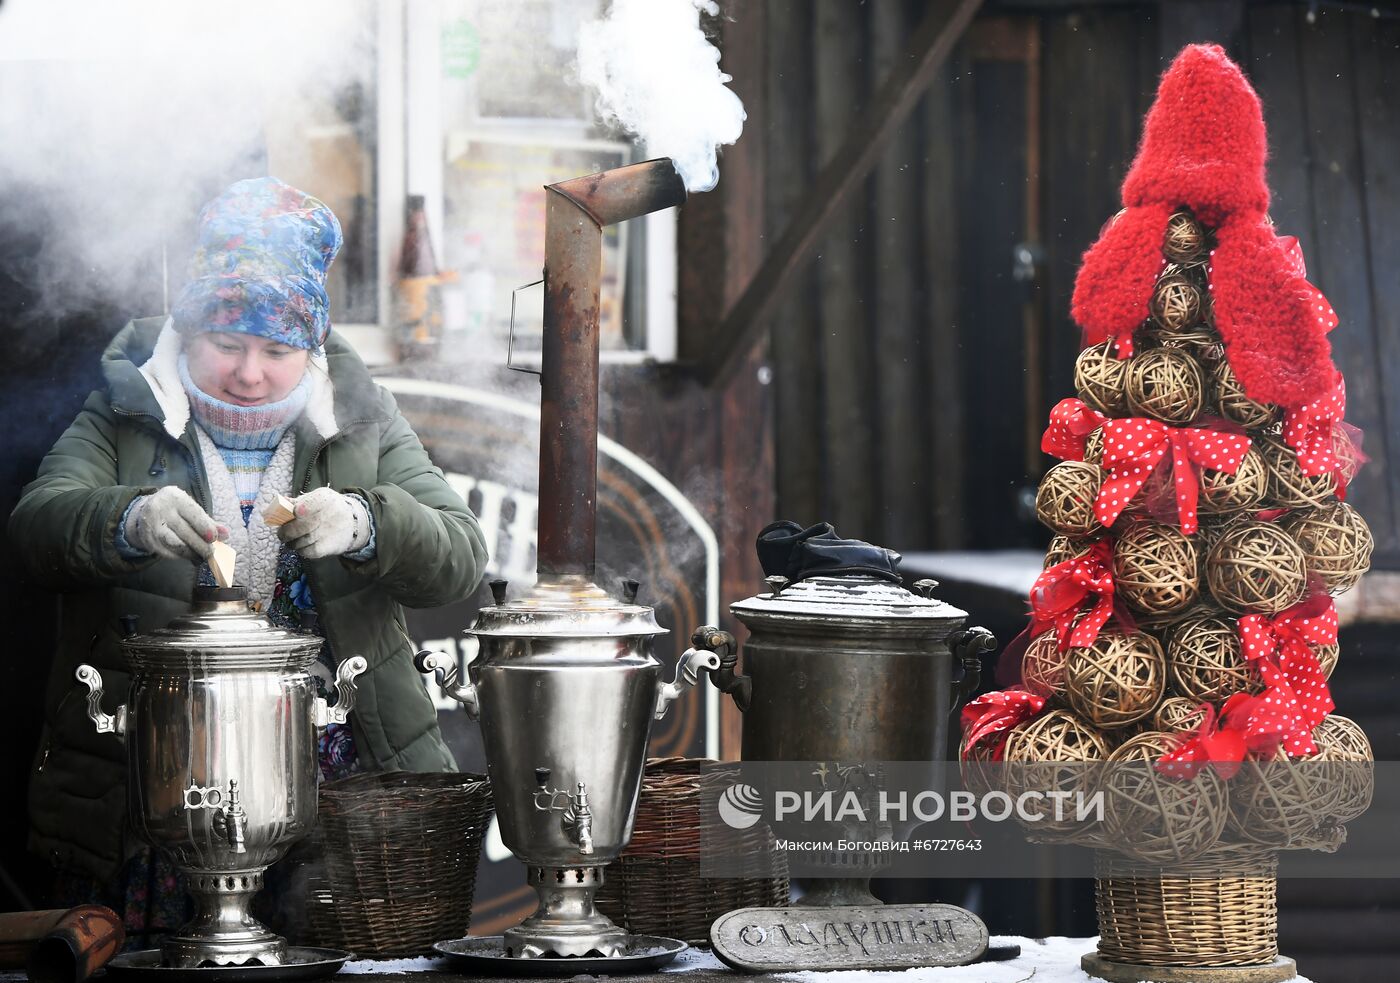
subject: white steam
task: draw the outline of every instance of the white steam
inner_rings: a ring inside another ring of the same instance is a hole
[[[615,122],[641,139],[651,155],[672,157],[689,191],[709,191],[718,182],[717,147],[732,144],[739,138],[746,115],[739,97],[725,85],[731,78],[719,69],[719,52],[705,36],[700,23],[701,12],[717,15],[718,7],[712,0],[613,0],[606,18],[583,26],[578,49],[579,78],[597,91],[597,110],[606,122]]]
[[[308,95],[322,96],[366,73],[366,49],[360,5],[342,0],[248,0],[220,4],[183,0],[7,0],[0,9],[0,193],[4,196],[7,224],[44,227],[43,254],[33,258],[29,278],[56,315],[100,298],[119,304],[134,297],[136,283],[158,282],[161,247],[174,240],[192,244],[198,207],[233,180],[266,173],[268,133],[278,127],[295,133]],[[187,246],[169,257],[171,280],[183,280]]]

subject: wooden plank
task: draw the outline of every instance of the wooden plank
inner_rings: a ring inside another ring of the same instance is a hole
[[[928,456],[932,493],[930,497],[932,547],[942,550],[962,549],[966,544],[965,501],[966,448],[965,421],[966,396],[963,381],[962,328],[959,317],[958,287],[962,267],[959,250],[960,230],[957,153],[959,146],[955,98],[967,84],[951,65],[945,67],[927,91],[920,111],[923,129],[922,208],[923,256],[923,333],[927,340],[924,368],[929,382],[922,404],[926,413],[924,451]]]
[[[1070,299],[1083,252],[1095,241],[1104,223],[1121,208],[1120,187],[1135,151],[1143,112],[1152,92],[1143,93],[1144,83],[1155,74],[1140,56],[1139,45],[1155,45],[1155,38],[1136,14],[1098,10],[1047,19],[1044,30],[1043,60],[1045,81],[1043,223],[1046,256],[1045,297],[1048,325],[1045,357],[1048,369],[1047,393],[1051,402],[1072,394],[1073,363],[1080,349],[1082,332],[1070,317]],[[1119,80],[1137,90],[1137,99],[1125,98]]]
[[[1378,24],[1355,17],[1351,22],[1358,116],[1365,225],[1370,257],[1369,274],[1373,315],[1372,328],[1375,361],[1379,371],[1382,433],[1368,437],[1368,444],[1383,436],[1390,454],[1398,453],[1391,443],[1400,430],[1400,295],[1400,281],[1394,274],[1393,265],[1400,252],[1400,111],[1395,104],[1395,94],[1400,85],[1400,24],[1390,21]],[[1400,535],[1400,474],[1389,468],[1387,487],[1392,528]],[[1393,538],[1382,546],[1378,564],[1394,569],[1400,565],[1400,545]],[[1374,522],[1371,511],[1365,513]]]
[[[1390,266],[1393,256],[1372,256],[1366,234],[1366,205],[1361,188],[1364,180],[1358,135],[1357,93],[1348,14],[1321,10],[1314,24],[1302,29],[1300,74],[1303,79],[1316,247],[1306,258],[1311,279],[1326,295],[1342,321],[1331,337],[1335,362],[1348,381],[1348,419],[1366,433],[1365,450],[1371,461],[1354,480],[1349,500],[1366,516],[1381,551],[1393,551],[1397,548],[1396,525],[1389,501],[1388,461],[1392,454],[1385,423],[1383,382],[1378,368],[1377,321],[1372,299],[1369,269],[1372,261]]]
[[[965,379],[971,399],[992,409],[969,416],[968,445],[977,448],[977,467],[968,477],[968,519],[974,545],[982,549],[1029,545],[1023,525],[1007,519],[1017,514],[1018,496],[1031,479],[1026,473],[1026,352],[1022,318],[1026,289],[1012,279],[1015,246],[1024,239],[1026,167],[1026,64],[998,60],[972,62],[971,142],[973,157],[960,225],[961,251],[966,264],[962,277],[964,311],[974,315],[964,320],[978,325],[975,331],[965,333]]]
[[[793,277],[849,196],[855,195],[898,124],[907,116],[979,8],[982,0],[939,0],[928,5],[928,13],[910,43],[906,58],[902,58],[898,70],[869,102],[855,127],[826,163],[786,230],[778,237],[762,268],[726,317],[712,352],[698,367],[702,378],[715,379],[733,371],[737,361],[748,347],[744,340],[760,330],[776,301],[792,284]]]
[[[871,228],[873,322],[870,326],[878,384],[873,388],[878,476],[881,494],[880,523],[874,533],[880,543],[902,551],[928,548],[927,513],[931,494],[927,474],[927,457],[912,439],[922,425],[920,394],[924,384],[923,332],[916,314],[916,262],[918,246],[917,116],[899,126],[873,174],[874,200]],[[889,2],[872,5],[870,85],[876,87],[895,70],[913,22],[904,3]]]
[[[823,487],[829,497],[819,518],[831,521],[845,536],[878,540],[876,459],[872,413],[875,384],[865,279],[861,272],[867,246],[865,196],[853,195],[832,215],[814,261],[819,297],[818,344],[821,354],[821,380],[825,395],[822,439],[826,448]],[[826,165],[839,153],[856,124],[864,90],[862,62],[867,50],[863,10],[845,0],[818,0],[815,6],[815,61],[814,94],[818,159]]]
[[[776,514],[803,522],[814,521],[821,509],[822,442],[814,424],[821,416],[818,360],[813,328],[816,322],[815,275],[809,264],[797,273],[798,286],[776,307],[770,330],[771,366],[773,377],[776,448]],[[766,89],[768,105],[776,108],[760,135],[765,141],[768,166],[765,175],[765,227],[771,230],[787,225],[816,165],[810,112],[812,101],[812,6],[805,0],[769,0],[767,5],[766,56]]]
[[[767,338],[761,335],[745,366],[721,393],[722,425],[719,436],[723,479],[723,504],[720,519],[722,625],[743,641],[746,633],[728,610],[730,602],[750,596],[761,588],[763,576],[754,545],[759,531],[775,517],[775,449],[773,389]],[[750,139],[734,145],[721,160],[722,180],[726,186],[724,240],[726,261],[722,296],[725,306],[733,302],[761,262],[763,246],[767,134],[770,117],[767,100],[767,6],[726,0],[721,21],[722,63],[745,106]],[[720,755],[732,761],[741,755],[743,717],[731,699],[720,701]]]
[[[1169,61],[1186,45],[1194,43],[1214,42],[1227,49],[1233,56],[1237,56],[1244,32],[1244,0],[1159,0],[1156,18],[1158,26],[1159,51],[1164,62]]]

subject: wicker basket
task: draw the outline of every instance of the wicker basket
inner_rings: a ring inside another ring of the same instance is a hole
[[[1100,936],[1098,955],[1106,961],[1157,966],[1230,967],[1269,964],[1277,957],[1276,853],[1255,847],[1222,844],[1193,861],[1166,869],[1135,862],[1115,852],[1101,851],[1096,854],[1096,905]]]
[[[596,899],[598,909],[630,932],[680,939],[692,944],[709,945],[709,926],[723,914],[742,907],[787,905],[789,890],[785,855],[769,850],[772,833],[764,822],[742,832],[725,829],[725,839],[733,839],[736,852],[750,849],[773,856],[773,876],[745,878],[701,878],[702,795],[709,782],[732,783],[733,773],[716,769],[713,759],[676,758],[649,759],[646,766],[632,837],[626,850],[609,867]]]
[[[307,919],[314,945],[347,949],[361,956],[391,957],[429,953],[434,942],[467,935],[481,846],[494,808],[488,779],[475,774],[390,772],[358,775],[321,785],[319,792],[319,821],[314,845],[320,857],[313,865],[308,890]]]

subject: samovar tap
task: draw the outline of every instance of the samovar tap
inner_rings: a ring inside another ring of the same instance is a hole
[[[577,792],[572,795],[563,789],[549,788],[550,768],[535,768],[537,786],[533,796],[534,808],[539,811],[561,813],[561,827],[567,836],[578,846],[580,855],[591,855],[594,851],[592,836],[592,814],[585,782],[577,782]]]

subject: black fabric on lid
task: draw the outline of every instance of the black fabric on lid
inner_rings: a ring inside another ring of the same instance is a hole
[[[780,575],[793,582],[816,576],[873,576],[896,583],[902,582],[897,568],[901,558],[897,552],[862,541],[841,538],[829,523],[820,523],[804,528],[792,520],[780,520],[769,525],[760,532],[756,544],[759,560],[766,576]]]

